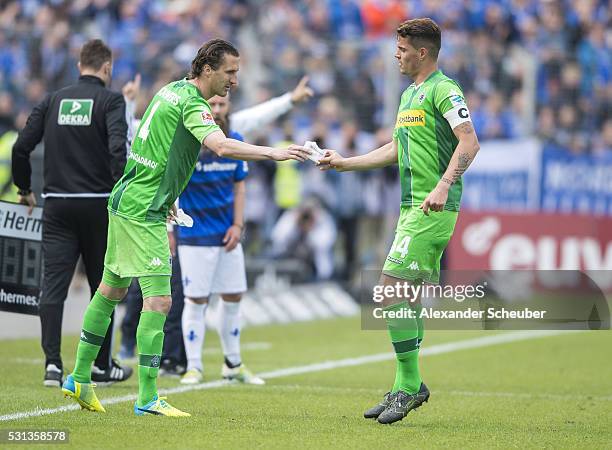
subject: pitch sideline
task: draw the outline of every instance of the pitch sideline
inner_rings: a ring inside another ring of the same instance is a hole
[[[421,356],[427,356],[450,353],[457,351],[484,347],[533,339],[580,331],[544,330],[546,331],[518,331],[434,345],[420,351]],[[290,367],[257,374],[265,379],[271,379],[354,366],[395,359],[395,353],[387,352],[358,357],[327,361],[300,366]],[[12,413],[0,416],[0,422],[4,422],[60,413],[70,411],[79,410],[80,406],[75,404],[58,407],[43,409],[39,408],[29,411]],[[232,382],[224,380],[216,380],[195,385],[179,386],[172,388],[159,390],[159,395],[167,395],[215,388],[232,385]],[[136,400],[137,394],[108,398],[101,401],[104,406]]]

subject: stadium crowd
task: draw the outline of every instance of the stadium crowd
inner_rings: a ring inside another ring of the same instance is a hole
[[[78,48],[90,37],[102,37],[114,51],[114,88],[118,90],[138,72],[143,78],[136,114],[139,118],[154,93],[166,82],[184,76],[195,51],[207,38],[220,37],[236,42],[243,51],[242,87],[232,94],[234,111],[291,90],[306,73],[316,97],[272,125],[246,137],[250,142],[276,144],[289,140],[301,142],[307,138],[346,154],[359,153],[389,140],[393,120],[385,114],[387,77],[398,74],[392,58],[396,24],[407,18],[423,16],[435,19],[444,30],[441,69],[462,84],[480,141],[537,135],[544,143],[574,154],[612,152],[612,120],[609,113],[612,102],[611,12],[607,0],[412,0],[308,0],[304,1],[138,0],[26,0],[0,2],[0,136],[22,129],[30,109],[48,92],[73,82],[78,76],[76,65]],[[341,231],[346,268],[354,261],[361,218],[372,218],[371,229],[393,223],[398,195],[397,171],[387,170],[374,174],[323,174],[310,165],[252,163],[248,184],[247,211],[252,237],[257,231],[262,238],[246,248],[252,253],[294,251],[283,242],[273,243],[275,222],[282,213],[302,208],[295,218],[303,234],[319,232],[329,236]],[[387,242],[373,250],[369,258],[374,261],[386,252]],[[309,241],[298,236],[294,241],[304,246]],[[332,211],[335,220],[329,221],[325,211]],[[397,80],[403,90],[407,81]],[[330,276],[325,268],[316,271]]]

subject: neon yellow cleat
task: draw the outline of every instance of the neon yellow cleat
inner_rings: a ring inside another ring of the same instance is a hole
[[[190,417],[191,414],[182,411],[172,406],[165,401],[166,397],[156,397],[151,402],[141,407],[138,406],[138,402],[135,402],[134,407],[134,411],[137,416],[152,415],[157,415],[173,417]]]
[[[222,367],[222,378],[230,380],[235,380],[241,383],[247,384],[258,385],[264,385],[266,381],[259,377],[254,374],[243,364],[235,368],[230,368],[224,363]]]
[[[201,382],[202,380],[202,373],[200,369],[195,368],[187,371],[182,377],[180,381],[183,384],[196,384]]]
[[[86,409],[95,412],[106,412],[104,408],[101,404],[96,395],[93,388],[97,385],[93,383],[80,383],[74,380],[73,376],[69,375],[63,383],[62,390],[66,398],[73,398],[81,405],[82,409]]]

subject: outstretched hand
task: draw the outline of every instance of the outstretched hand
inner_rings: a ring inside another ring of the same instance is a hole
[[[318,165],[319,169],[324,171],[334,169],[337,171],[343,171],[343,168],[341,167],[342,163],[345,158],[335,151],[329,149],[325,149],[325,154],[323,158],[319,160]]]
[[[307,84],[309,80],[309,76],[304,76],[297,85],[291,93],[291,100],[293,104],[301,103],[313,97],[314,91]]]
[[[305,147],[293,144],[286,148],[274,149],[271,155],[271,159],[277,161],[294,160],[301,161],[301,162],[305,161],[312,152],[311,150]]]

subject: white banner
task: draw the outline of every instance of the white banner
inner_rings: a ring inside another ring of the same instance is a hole
[[[30,215],[28,215],[28,206],[0,201],[0,236],[24,239],[38,241],[42,241],[42,207],[35,207]]]
[[[461,206],[471,210],[497,210],[512,211],[535,210],[539,209],[540,194],[541,147],[537,140],[533,139],[506,141],[490,141],[482,144],[480,151],[464,176],[464,186]]]

